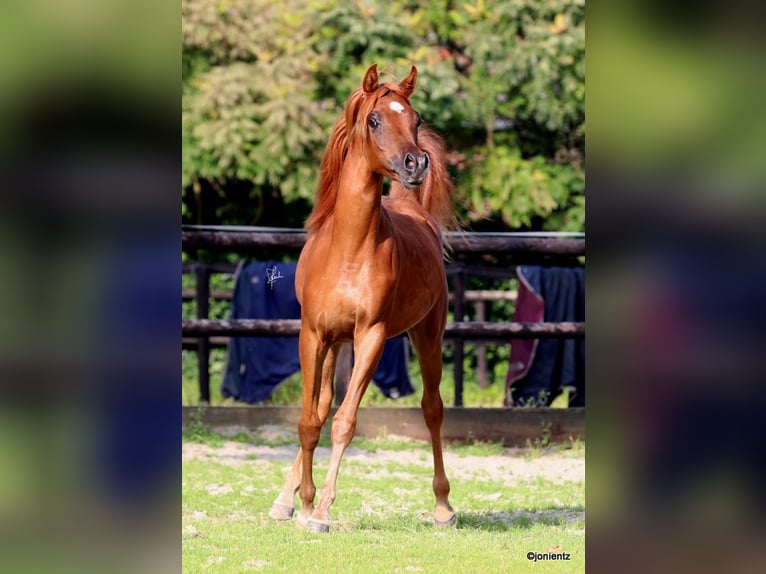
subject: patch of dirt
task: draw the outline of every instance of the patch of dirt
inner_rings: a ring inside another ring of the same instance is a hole
[[[205,534],[200,531],[193,525],[189,523],[183,530],[183,538],[205,538]]]
[[[213,496],[217,496],[225,494],[231,493],[233,489],[232,489],[231,485],[214,484],[206,485],[206,489],[209,494]]]
[[[507,482],[540,478],[556,483],[571,482],[585,482],[585,463],[583,459],[556,453],[547,453],[533,458],[526,449],[506,449],[502,454],[488,455],[468,455],[452,453],[447,445],[444,455],[445,465],[449,479],[468,479],[491,482]],[[257,465],[275,461],[289,463],[293,461],[298,451],[298,446],[263,446],[225,440],[222,446],[214,448],[203,444],[183,443],[182,460],[206,460],[234,466],[244,464]],[[429,446],[424,444],[422,449],[412,450],[387,450],[382,448],[373,453],[350,446],[343,457],[345,461],[358,463],[367,469],[370,479],[379,476],[391,476],[391,471],[374,467],[391,463],[428,468],[432,468],[432,460]],[[226,429],[228,436],[244,432],[251,436],[271,441],[281,441],[294,435],[295,431],[277,427],[267,426],[249,432],[242,427]],[[315,452],[315,461],[329,460],[330,448],[318,447]],[[211,494],[222,494],[214,485],[210,485]]]

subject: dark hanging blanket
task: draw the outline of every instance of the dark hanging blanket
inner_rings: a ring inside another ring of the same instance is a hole
[[[584,339],[547,339],[512,339],[509,370],[506,381],[506,406],[549,406],[565,387],[570,387],[570,406],[585,406],[584,361]],[[528,322],[555,322],[570,321],[581,322],[585,320],[584,269],[577,267],[555,267],[521,266],[517,268],[519,279],[519,292],[513,321]]]

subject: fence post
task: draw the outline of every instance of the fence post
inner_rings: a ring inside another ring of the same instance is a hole
[[[200,399],[200,403],[210,404],[210,384],[209,361],[210,344],[208,336],[203,334],[198,337],[197,347],[198,365],[198,375]],[[196,301],[196,313],[198,319],[207,319],[209,315],[210,277],[210,271],[208,267],[205,263],[198,263],[195,265],[196,285],[195,289]]]
[[[454,407],[463,407],[463,369],[464,347],[464,340],[460,337],[454,340],[453,366],[454,380]],[[464,318],[465,279],[462,265],[458,270],[454,280],[454,304],[453,309],[455,322],[462,322]]]
[[[487,368],[487,360],[486,345],[481,342],[476,344],[477,374],[477,378],[480,389],[486,389],[488,385]],[[483,300],[477,300],[475,303],[475,320],[479,322],[484,322],[486,319],[486,302]]]

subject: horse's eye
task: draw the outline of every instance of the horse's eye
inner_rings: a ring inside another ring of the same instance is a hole
[[[376,116],[371,114],[368,118],[367,122],[369,127],[372,129],[374,129],[379,126],[379,122]]]

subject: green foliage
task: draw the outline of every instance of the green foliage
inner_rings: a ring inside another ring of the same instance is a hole
[[[541,427],[541,436],[535,438],[533,443],[528,437],[526,441],[527,452],[525,456],[529,461],[534,458],[538,458],[547,452],[552,446],[550,441],[551,433],[551,425],[550,421],[545,421]]]
[[[196,350],[182,350],[182,405],[198,405],[200,396],[198,378],[198,356]],[[212,348],[210,352],[209,362],[211,383],[210,388],[210,404],[217,405],[224,402],[222,395],[222,384],[226,363],[227,352],[225,348]]]
[[[412,102],[426,121],[446,138],[462,221],[470,224],[488,220],[503,229],[583,230],[584,219],[584,1],[545,0],[393,1],[286,0],[276,3],[266,0],[183,0],[183,216],[188,222],[273,224],[280,217],[268,200],[276,196],[288,209],[306,214],[313,199],[321,155],[332,125],[350,92],[358,86],[366,66],[377,62],[384,81],[404,77],[412,63],[418,67],[420,80]],[[249,191],[241,195],[232,191],[243,186]]]
[[[308,181],[313,174],[314,154],[326,137],[325,128],[331,118],[314,96],[317,86],[311,75],[318,65],[318,56],[312,57],[301,39],[312,33],[311,14],[302,8],[303,2],[288,1],[281,4],[282,11],[269,9],[272,3],[260,0],[236,0],[218,3],[217,8],[202,0],[187,0],[184,4],[184,25],[183,170],[183,186],[189,186],[201,178],[213,183],[224,193],[222,183],[229,179],[251,181],[254,189],[276,186],[288,198],[312,197],[313,187]]]
[[[219,446],[223,444],[223,436],[213,432],[204,422],[205,407],[200,405],[191,416],[189,421],[182,433],[182,437],[184,441],[206,444],[210,446]]]
[[[538,155],[528,159],[522,158],[518,148],[506,146],[497,146],[491,149],[484,147],[477,148],[477,153],[470,162],[464,176],[468,193],[468,199],[472,208],[471,219],[477,220],[499,214],[503,221],[512,228],[532,228],[535,217],[544,221],[543,228],[547,230],[573,231],[582,230],[584,221],[584,196],[578,193],[584,187],[584,173],[570,167],[551,164],[542,156]]]
[[[452,16],[461,26],[464,54],[470,63],[460,81],[466,97],[457,99],[470,123],[481,126],[485,141],[462,156],[466,168],[461,178],[461,190],[470,208],[469,219],[498,218],[511,228],[538,228],[557,230],[582,230],[584,220],[584,2],[522,1],[464,3]]]
[[[231,315],[231,304],[229,300],[210,297],[209,303],[208,318],[215,319],[228,319]],[[234,287],[234,274],[212,273],[210,276],[210,290],[229,291],[233,291]],[[193,299],[182,302],[182,319],[192,319],[196,318],[196,303]],[[182,289],[187,290],[194,290],[196,286],[196,277],[192,274],[182,274]]]

